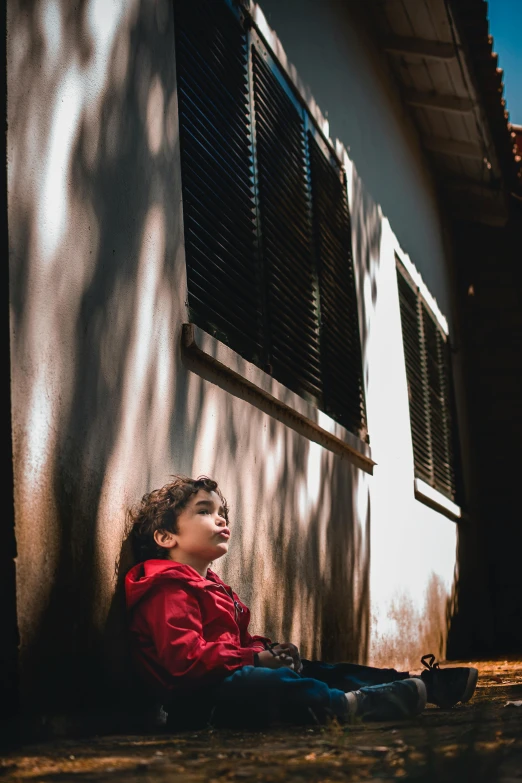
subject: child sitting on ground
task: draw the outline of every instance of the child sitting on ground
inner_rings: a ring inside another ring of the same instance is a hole
[[[446,708],[471,699],[477,682],[477,670],[469,667],[439,668],[431,654],[421,659],[426,668],[418,678],[407,673],[349,663],[329,663],[301,659],[298,648],[290,642],[275,643],[265,636],[251,635],[248,631],[250,612],[237,596],[208,566],[227,553],[230,537],[227,503],[216,482],[206,477],[194,479],[178,475],[166,485],[145,495],[130,515],[136,565],[127,573],[125,585],[133,650],[137,668],[156,691],[168,716],[167,727],[193,729],[207,725],[237,727],[264,727],[273,722],[324,723],[333,718],[346,723],[356,717],[377,720],[410,718],[422,712],[427,702]]]

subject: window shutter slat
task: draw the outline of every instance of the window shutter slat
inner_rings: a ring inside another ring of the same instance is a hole
[[[452,440],[451,400],[449,386],[449,373],[450,369],[447,359],[447,342],[443,337],[439,328],[424,303],[422,303],[423,324],[427,357],[427,377],[430,394],[430,407],[433,471],[433,484],[441,492],[453,500],[455,496],[455,482]]]
[[[410,405],[410,418],[416,475],[428,483],[432,483],[432,468],[429,423],[429,419],[425,396],[425,361],[423,345],[422,327],[417,295],[398,268],[397,273],[403,338]]]
[[[308,136],[312,192],[314,237],[319,272],[321,320],[321,344],[326,412],[352,432],[366,440],[366,419],[362,372],[362,363],[355,282],[351,252],[351,231],[345,187],[338,171],[325,156],[310,132]]]
[[[239,20],[225,2],[175,0],[175,16],[182,182],[189,305],[193,322],[228,344],[251,361],[259,360],[262,351],[261,310],[253,173],[253,155],[249,113],[247,48],[246,35]]]
[[[267,284],[267,308],[269,323],[269,352],[274,377],[298,393],[320,405],[322,398],[319,334],[316,292],[314,288],[314,261],[311,228],[310,196],[306,173],[305,139],[303,118],[284,91],[275,75],[254,46],[252,52],[255,135],[259,189],[261,244]],[[298,292],[298,297],[292,293],[292,288]]]

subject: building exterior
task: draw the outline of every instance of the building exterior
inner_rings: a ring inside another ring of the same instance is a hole
[[[484,357],[472,348],[482,327],[494,343],[497,321],[479,326],[466,309],[481,295],[467,253],[482,231],[492,254],[504,241],[506,264],[516,276],[515,236],[520,219],[518,167],[491,50],[483,2],[401,1],[358,3],[265,0],[260,5],[226,0],[12,1],[7,8],[8,196],[13,520],[4,553],[10,636],[5,649],[6,685],[25,720],[57,731],[108,700],[123,705],[130,686],[120,581],[130,561],[125,539],[126,509],[175,473],[216,477],[233,511],[231,552],[215,567],[252,608],[254,629],[299,643],[304,655],[418,669],[422,653],[461,655],[519,643],[507,630],[520,606],[515,575],[503,577],[508,615],[503,622],[494,598],[501,572],[488,565],[488,509],[482,506],[484,459],[494,434],[481,432],[474,400],[495,410],[494,393],[476,391]],[[520,355],[505,342],[511,377],[519,372]],[[510,418],[520,400],[512,383],[504,409]],[[510,335],[520,335],[520,312],[514,300]],[[505,535],[514,530],[514,520],[505,509]],[[521,290],[519,277],[510,286],[515,301]]]

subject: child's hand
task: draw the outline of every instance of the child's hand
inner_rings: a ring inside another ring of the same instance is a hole
[[[285,667],[294,669],[294,660],[291,655],[290,655],[285,652],[281,651],[281,655],[276,652],[277,648],[273,648],[274,652],[267,650],[258,653],[258,658],[259,666],[267,668],[274,669]]]
[[[290,656],[292,660],[294,670],[299,673],[302,669],[302,665],[299,652],[297,646],[289,642],[283,642],[271,648],[275,655],[286,657]]]

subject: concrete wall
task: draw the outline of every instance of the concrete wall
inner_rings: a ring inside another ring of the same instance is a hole
[[[422,652],[443,653],[454,578],[456,525],[414,499],[412,450],[393,253],[403,246],[449,317],[450,285],[434,192],[412,132],[397,107],[384,71],[346,16],[335,18],[326,3],[300,3],[302,32],[310,48],[297,70],[310,83],[314,60],[322,77],[312,85],[319,107],[331,117],[332,129],[350,149],[349,181],[371,446],[377,465],[373,476],[272,416],[243,387],[190,363],[180,353],[180,333],[185,314],[186,286],[181,215],[172,11],[169,0],[12,1],[8,7],[8,154],[12,391],[17,559],[17,600],[24,709],[54,714],[84,710],[98,701],[100,691],[127,687],[121,579],[129,560],[124,538],[126,508],[175,472],[216,476],[231,506],[233,523],[230,553],[216,567],[253,608],[253,629],[298,642],[306,655],[416,668]],[[303,53],[291,28],[293,3],[268,4],[289,59],[297,62]]]

